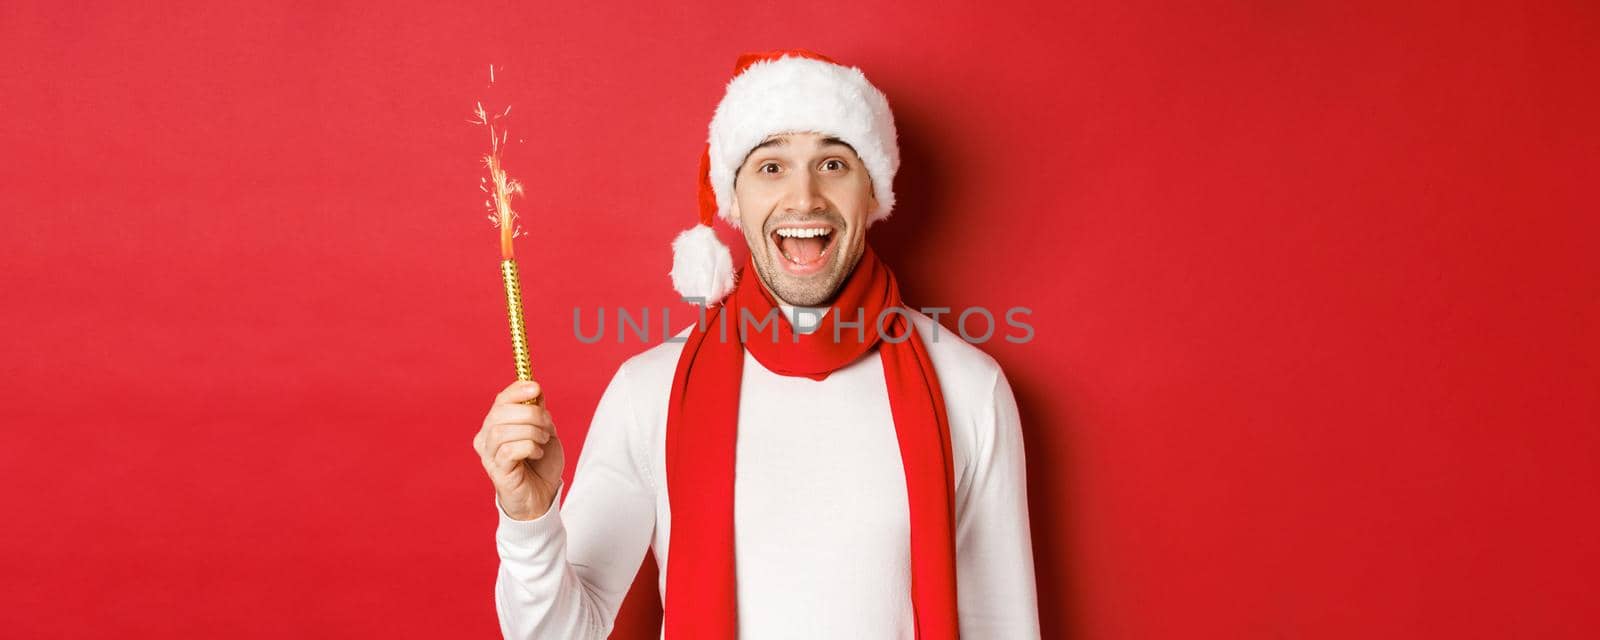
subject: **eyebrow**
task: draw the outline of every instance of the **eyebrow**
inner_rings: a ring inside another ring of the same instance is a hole
[[[788,142],[788,137],[773,137],[764,141],[752,148],[746,156],[746,159],[758,150],[768,147],[787,146]],[[819,146],[829,146],[834,145],[843,146],[855,152],[854,147],[836,137],[830,136],[822,138],[821,142]]]

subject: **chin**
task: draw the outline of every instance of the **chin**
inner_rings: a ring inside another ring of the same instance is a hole
[[[795,269],[792,261],[774,246],[757,265],[761,276],[771,291],[785,303],[800,306],[821,306],[831,300],[849,273],[850,265],[846,254],[838,248],[830,247],[825,255],[803,269]]]
[[[758,255],[757,266],[763,280],[771,291],[785,303],[801,306],[820,306],[832,298],[852,267],[852,231],[844,217],[835,212],[788,218],[765,224],[763,237],[746,239],[756,240],[763,249]]]

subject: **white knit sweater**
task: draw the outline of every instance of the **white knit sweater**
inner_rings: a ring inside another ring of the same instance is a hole
[[[820,380],[773,374],[746,352],[740,396],[734,507],[738,633],[744,638],[913,638],[906,484],[882,368],[875,351]],[[500,508],[496,539],[500,562],[494,598],[502,632],[507,639],[606,638],[648,546],[661,568],[657,593],[665,594],[671,519],[666,487],[664,444],[669,391],[682,342],[663,342],[621,365],[600,399],[568,491],[541,518],[515,521]],[[1021,430],[1013,394],[995,360],[921,314],[911,313],[934,364],[947,407],[955,463],[958,612],[962,637],[980,640],[1037,638],[1039,634]]]

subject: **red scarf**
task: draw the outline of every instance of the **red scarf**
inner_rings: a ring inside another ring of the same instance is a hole
[[[886,308],[904,307],[894,275],[868,247],[816,332],[798,335],[780,312],[758,328],[778,306],[748,265],[723,306],[708,309],[685,343],[674,376],[669,403],[665,449],[669,500],[673,523],[668,558],[664,627],[666,640],[734,640],[737,636],[733,509],[738,402],[745,348],[766,368],[782,375],[822,379],[878,347],[908,487],[912,601],[918,639],[941,640],[958,638],[954,518],[953,460],[944,402],[931,360],[904,311],[888,313],[880,336],[877,319]],[[849,323],[864,320],[861,330],[849,325],[835,329],[840,318]],[[741,346],[740,319],[750,316]]]

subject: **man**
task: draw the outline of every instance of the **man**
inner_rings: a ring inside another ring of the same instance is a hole
[[[664,638],[1026,638],[1039,636],[1020,423],[1009,383],[994,360],[902,303],[892,274],[866,244],[867,227],[890,213],[898,151],[887,100],[860,72],[805,50],[744,55],[716,113],[701,166],[701,224],[675,239],[672,278],[680,293],[708,304],[697,325],[623,363],[602,395],[563,506],[563,454],[550,414],[536,404],[538,383],[514,383],[497,396],[473,444],[496,489],[500,567],[494,596],[502,630],[507,638],[604,638],[649,546],[660,564]],[[751,251],[750,266],[738,275],[710,227],[715,215],[740,229]]]

